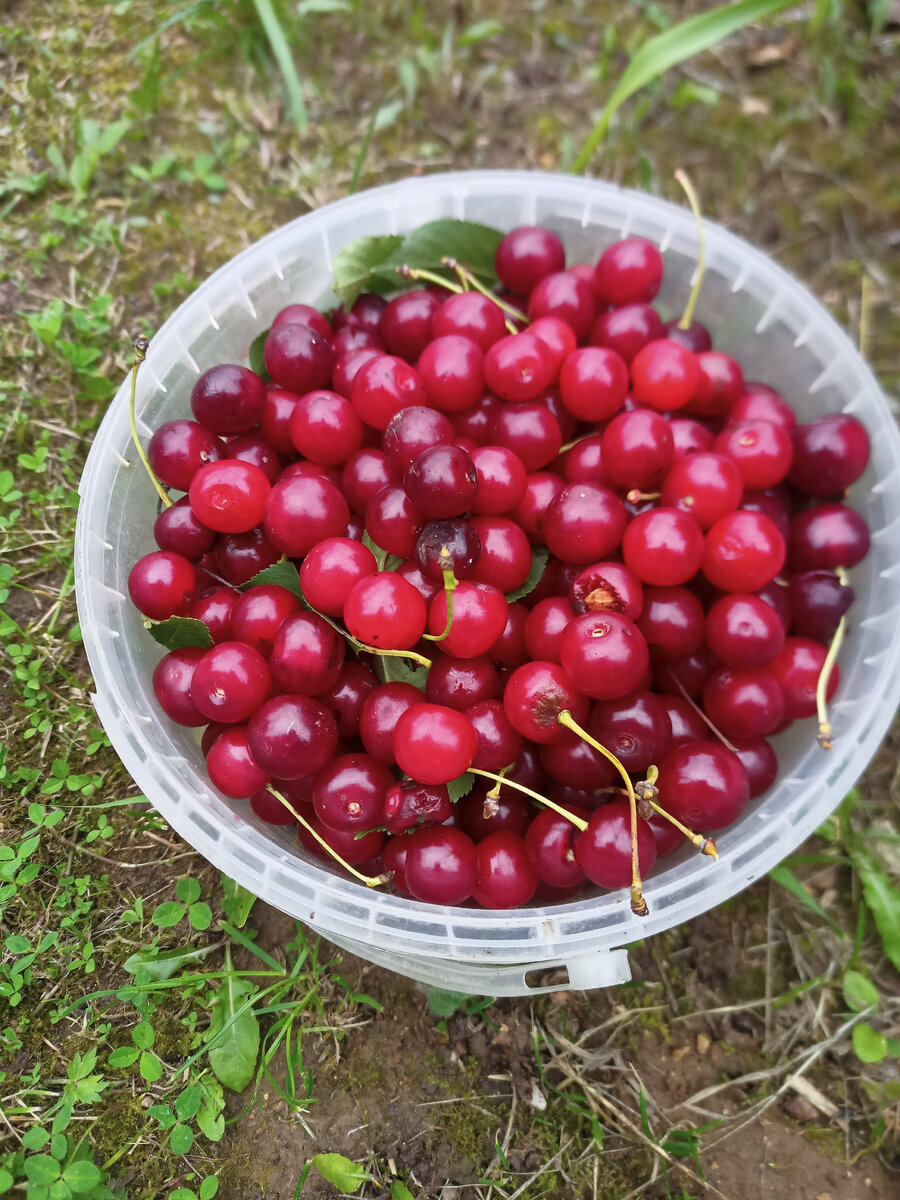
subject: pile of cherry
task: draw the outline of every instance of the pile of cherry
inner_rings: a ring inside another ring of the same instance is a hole
[[[171,420],[154,432],[147,455],[159,482],[184,496],[162,507],[153,529],[159,550],[140,559],[129,576],[131,600],[151,620],[188,615],[206,623],[213,648],[178,648],[161,659],[152,681],[162,710],[181,726],[207,726],[202,743],[211,782],[273,824],[294,825],[307,849],[421,901],[500,908],[570,898],[585,884],[627,887],[681,842],[683,825],[701,849],[776,778],[777,759],[767,737],[817,713],[839,683],[830,645],[854,596],[843,572],[866,556],[870,537],[864,520],[842,501],[869,461],[869,437],[854,416],[835,414],[800,425],[787,401],[764,384],[746,382],[737,360],[715,351],[702,324],[662,320],[653,306],[664,262],[650,242],[628,237],[605,250],[597,264],[566,268],[563,246],[552,232],[528,226],[505,235],[495,258],[503,291],[487,295],[460,269],[461,285],[416,287],[389,300],[369,293],[329,316],[296,303],[279,312],[263,348],[269,383],[242,365],[215,365],[199,378],[190,397],[194,420]],[[296,564],[302,591],[269,583],[246,587],[260,571],[284,558]],[[453,782],[471,770],[476,785],[452,804]]]

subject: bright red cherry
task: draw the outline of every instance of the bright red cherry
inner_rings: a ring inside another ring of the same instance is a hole
[[[622,547],[625,563],[643,582],[661,586],[671,586],[686,583],[699,570],[704,554],[704,542],[702,530],[694,519],[677,509],[664,507],[643,512],[632,520],[625,531]]]
[[[594,289],[600,300],[609,305],[621,306],[651,301],[656,296],[662,280],[663,270],[663,261],[659,250],[648,240],[638,237],[626,237],[608,247],[601,256],[596,266],[594,276]]]
[[[701,371],[695,354],[667,338],[646,344],[636,355],[631,364],[633,394],[637,400],[659,412],[666,412],[682,408],[689,403],[696,393],[701,379]]]
[[[708,580],[723,591],[736,592],[756,591],[775,577],[784,565],[786,551],[784,540],[774,523],[762,514],[738,510],[719,519],[708,532],[702,562],[702,569]]]

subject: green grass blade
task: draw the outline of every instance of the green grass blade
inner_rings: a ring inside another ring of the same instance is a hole
[[[270,0],[252,0],[283,78],[288,97],[291,117],[299,132],[304,134],[308,128],[308,119],[300,81],[286,35]]]
[[[782,864],[772,869],[769,873],[769,878],[790,892],[803,904],[823,920],[842,938],[846,938],[846,933],[831,917],[806,888],[799,878],[788,868]]]
[[[791,6],[793,0],[742,0],[692,17],[648,40],[633,57],[612,93],[600,117],[576,158],[572,168],[574,173],[582,173],[606,134],[614,116],[623,103],[635,93],[669,69],[708,48],[748,24],[774,14]]]

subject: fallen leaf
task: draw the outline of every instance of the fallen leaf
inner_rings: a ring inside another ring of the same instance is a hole
[[[785,1097],[782,1105],[785,1112],[792,1118],[801,1123],[806,1123],[816,1120],[818,1116],[817,1110],[805,1097],[795,1093]]]
[[[793,33],[775,40],[763,39],[751,48],[747,56],[747,64],[754,68],[762,68],[786,61],[794,57],[799,49],[800,41],[799,37]]]
[[[696,1045],[698,1053],[702,1055],[707,1053],[711,1044],[711,1040],[709,1036],[703,1033],[697,1035]]]
[[[744,115],[755,116],[769,116],[771,108],[767,101],[759,97],[749,95],[743,97],[741,101],[741,110]]]

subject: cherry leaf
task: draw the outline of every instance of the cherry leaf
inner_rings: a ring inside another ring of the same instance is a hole
[[[195,648],[208,649],[213,646],[213,639],[207,626],[204,622],[194,618],[176,616],[161,622],[147,624],[151,637],[169,651],[185,648]]]
[[[549,552],[546,547],[535,547],[532,552],[532,564],[528,576],[521,586],[506,596],[507,602],[512,603],[531,593],[538,585],[548,562]]]
[[[267,585],[282,587],[289,591],[305,605],[306,601],[302,591],[299,573],[294,563],[287,559],[283,559],[278,562],[266,567],[241,586],[239,590],[246,591],[254,587]]]
[[[451,803],[455,803],[470,792],[474,786],[476,781],[476,776],[467,771],[457,778],[448,782],[446,786],[448,791]]]
[[[271,328],[267,328],[254,338],[249,347],[248,356],[250,368],[265,382],[269,382],[271,378],[266,367],[264,355],[264,346]]]
[[[364,236],[339,250],[332,263],[333,281],[333,290],[348,309],[364,290],[370,289],[379,267],[404,242],[401,235],[376,236]],[[395,286],[402,286],[398,276]]]

